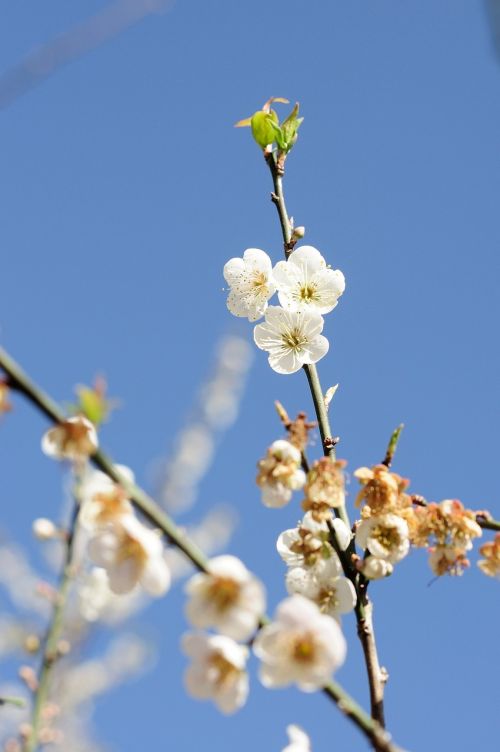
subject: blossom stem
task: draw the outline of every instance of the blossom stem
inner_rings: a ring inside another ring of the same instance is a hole
[[[139,511],[162,531],[171,542],[184,553],[199,570],[208,572],[208,559],[188,537],[180,531],[177,527],[146,492],[122,476],[105,453],[99,450],[90,457],[91,462],[123,487],[127,495]],[[71,580],[71,565],[73,534],[69,532],[65,564],[59,589],[59,594],[46,643],[33,717],[33,728],[38,730],[32,733],[25,752],[35,752],[37,735],[41,716],[41,711],[47,695],[49,678],[62,626],[62,619],[64,607]],[[66,416],[54,400],[32,381],[15,360],[4,350],[0,347],[0,366],[6,374],[11,388],[21,393],[53,423],[58,424],[66,420]],[[337,705],[340,709],[370,740],[374,749],[378,752],[401,752],[391,741],[378,722],[374,721],[337,683],[331,683],[323,690]],[[260,628],[270,621],[263,615],[259,623]],[[72,526],[72,531],[77,518],[75,516]]]
[[[356,614],[359,637],[364,655],[370,693],[372,718],[384,727],[384,709],[383,705],[384,677],[379,665],[372,619],[372,608],[365,591],[360,586],[358,578],[354,577],[350,561],[351,556],[356,552],[352,542],[350,548],[341,559],[346,576],[352,580],[356,588],[357,596]],[[336,441],[333,437],[326,405],[316,365],[303,365],[309,385],[318,422],[324,455],[335,459],[335,448]],[[284,166],[279,167],[273,154],[266,153],[265,157],[271,173],[274,189],[272,200],[277,209],[284,243],[285,255],[287,259],[295,246],[292,227],[286,207],[283,188],[283,180]],[[336,515],[350,528],[351,526],[345,504],[334,509]],[[394,454],[402,427],[392,435],[388,450],[389,462]]]
[[[63,620],[73,575],[73,550],[80,506],[78,499],[78,491],[76,491],[71,520],[65,540],[65,554],[60,576],[59,585],[55,595],[54,607],[51,621],[45,638],[42,657],[42,661],[39,672],[31,718],[31,726],[29,735],[23,752],[35,752],[38,746],[40,728],[43,718],[43,711],[47,701],[50,685],[52,671],[58,657],[58,647],[63,628]],[[78,478],[74,486],[78,488]]]

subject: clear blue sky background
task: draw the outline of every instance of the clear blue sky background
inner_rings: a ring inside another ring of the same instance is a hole
[[[231,127],[273,95],[299,100],[305,118],[298,145],[289,160],[286,183],[290,211],[307,229],[307,240],[346,274],[347,291],[325,327],[332,349],[319,368],[325,386],[341,382],[331,415],[350,469],[381,460],[390,431],[402,420],[406,426],[395,469],[412,479],[412,489],[436,500],[457,496],[468,505],[500,512],[498,497],[498,345],[500,217],[500,71],[482,3],[463,0],[298,1],[179,0],[168,13],[149,17],[66,67],[0,112],[0,245],[2,256],[1,341],[58,400],[71,399],[73,386],[103,371],[124,406],[105,429],[103,440],[115,458],[131,465],[145,484],[151,460],[167,448],[210,361],[214,340],[226,331],[252,331],[227,314],[221,272],[224,261],[251,246],[264,248],[278,261],[281,251],[279,225],[269,198],[270,178],[248,132]],[[388,669],[387,719],[396,739],[410,751],[490,749],[499,735],[498,634],[500,590],[474,568],[461,579],[444,579],[432,585],[425,554],[417,552],[399,565],[393,579],[373,585],[381,659]],[[155,671],[103,699],[95,717],[101,736],[114,750],[281,750],[286,723],[297,722],[310,732],[315,752],[366,749],[365,742],[321,695],[264,691],[254,679],[248,706],[229,720],[184,696],[178,638],[185,628],[180,587],[149,610],[147,631],[159,641],[161,658]],[[267,582],[271,611],[284,594],[283,567],[273,548],[278,532],[296,523],[298,505],[276,512],[262,508],[253,480],[256,460],[279,433],[272,401],[279,397],[291,411],[312,410],[303,373],[284,377],[270,371],[265,355],[258,352],[238,425],[225,437],[193,516],[200,515],[221,499],[237,507],[241,522],[230,548]],[[19,401],[0,428],[4,521],[11,534],[32,548],[30,526],[34,515],[57,513],[61,492],[60,470],[38,452],[43,420]],[[1,2],[0,70],[8,70],[31,51],[103,7],[103,1]],[[367,705],[367,695],[352,618],[344,620],[351,653],[337,678]]]

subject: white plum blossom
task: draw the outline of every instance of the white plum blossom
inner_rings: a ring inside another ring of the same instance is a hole
[[[186,616],[195,627],[202,628],[212,627],[222,634],[237,640],[247,640],[254,632],[265,609],[265,592],[262,584],[243,564],[238,558],[228,555],[223,555],[211,559],[209,563],[209,573],[198,573],[187,582],[186,589],[189,599],[186,605]]]
[[[381,579],[391,575],[393,572],[393,564],[386,560],[375,557],[370,555],[361,562],[360,570],[365,578],[372,580]]]
[[[275,266],[274,277],[280,303],[284,308],[295,311],[313,308],[320,314],[325,314],[333,310],[345,288],[345,279],[341,271],[329,268],[320,252],[312,246],[303,246],[294,250],[290,255],[287,261],[281,261]]]
[[[265,506],[272,508],[280,508],[287,504],[292,496],[292,492],[303,487],[306,479],[305,473],[301,467],[301,451],[287,440],[275,440],[267,451],[266,455],[258,464],[259,471],[256,481],[262,491],[262,501]]]
[[[80,415],[70,418],[49,429],[42,438],[42,451],[48,456],[55,459],[66,459],[74,461],[81,461],[86,459],[96,451],[98,447],[97,433],[94,425],[86,418]]]
[[[308,735],[299,726],[292,724],[287,727],[287,732],[289,739],[289,743],[286,748],[283,749],[282,752],[312,752],[311,743]]]
[[[348,547],[350,543],[353,536],[351,531],[344,521],[336,516],[332,521],[331,524],[334,529],[336,537],[337,543],[341,551],[345,551]]]
[[[259,673],[262,683],[269,688],[282,687],[294,683],[304,691],[313,691],[325,685],[329,680],[332,673],[344,662],[346,653],[346,642],[339,625],[336,620],[322,613],[314,603],[300,595],[294,595],[281,602],[277,609],[274,621],[263,627],[254,640],[253,649],[255,654],[262,661]]]
[[[238,644],[231,638],[221,635],[212,635],[191,633],[183,636],[182,645],[184,652],[192,659],[192,663],[187,669],[184,675],[185,686],[189,694],[196,699],[212,699],[220,710],[227,715],[233,713],[243,706],[248,696],[249,682],[245,667],[249,652],[247,647]]]
[[[164,557],[162,541],[156,532],[146,527],[133,515],[125,515],[115,522],[102,528],[97,528],[88,543],[88,552],[91,559],[96,565],[106,570],[111,591],[117,594],[123,594],[132,591],[135,586],[139,584],[152,596],[161,596],[170,588],[170,572]]]
[[[328,352],[329,346],[328,340],[321,334],[324,322],[322,316],[314,310],[289,311],[277,306],[268,306],[265,317],[265,322],[257,325],[254,330],[254,341],[259,348],[269,353],[269,365],[279,374],[289,374],[298,371],[303,365],[316,363]]]
[[[82,507],[79,516],[79,522],[87,529],[92,529],[96,527],[101,527],[118,519],[123,516],[132,514],[133,510],[131,502],[127,499],[125,491],[116,483],[104,473],[99,471],[90,471],[81,484],[80,493]],[[120,464],[115,467],[127,481],[134,483],[134,473],[127,467]]]
[[[279,554],[285,563],[290,567],[311,567],[320,566],[322,561],[332,559],[339,575],[341,571],[341,565],[337,555],[329,542],[329,532],[326,522],[316,522],[309,511],[296,528],[286,530],[279,535],[276,546]]]
[[[287,591],[291,594],[296,593],[302,595],[315,603],[321,612],[335,618],[354,609],[356,602],[356,591],[351,581],[340,575],[338,557],[332,557],[327,560],[322,560],[313,568],[294,567],[289,570],[286,576],[286,583]]]
[[[82,578],[78,588],[78,604],[80,615],[87,621],[92,622],[97,621],[112,596],[109,586],[108,577],[105,570],[99,567],[92,567]]]
[[[375,557],[393,563],[397,562],[406,556],[409,550],[409,531],[407,522],[396,514],[388,513],[380,516],[370,517],[362,521],[356,531],[356,542],[360,548],[367,550]]]
[[[250,248],[245,251],[242,258],[232,258],[225,264],[223,272],[225,279],[230,286],[230,290],[227,301],[227,307],[234,316],[247,317],[250,321],[254,321],[262,317],[268,305],[268,301],[273,295],[276,289],[273,280],[272,263],[268,255],[260,249]]]

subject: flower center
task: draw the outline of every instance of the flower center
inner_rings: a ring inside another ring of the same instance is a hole
[[[219,652],[214,652],[209,658],[208,662],[211,669],[215,671],[217,676],[215,682],[218,687],[223,686],[232,682],[234,678],[240,671]]]
[[[144,563],[147,559],[147,555],[142,545],[134,538],[132,536],[126,535],[123,540],[118,552],[118,559],[122,562],[128,559],[132,559],[139,563]]]
[[[300,288],[299,299],[304,302],[308,303],[313,301],[316,297],[316,289],[314,285],[310,284],[305,284]]]
[[[289,331],[282,334],[282,341],[284,346],[288,349],[297,351],[301,350],[302,345],[307,341],[302,333],[298,328],[293,330]]]
[[[118,486],[109,493],[98,493],[93,496],[93,501],[97,503],[100,507],[96,515],[96,520],[100,523],[104,523],[110,520],[112,520],[123,512],[126,506],[126,498],[122,489]]]
[[[231,578],[221,577],[215,577],[209,586],[207,595],[214,604],[218,611],[223,612],[233,606],[238,600],[240,593],[240,584]]]
[[[370,537],[375,539],[384,548],[389,551],[399,546],[401,542],[401,537],[399,531],[394,527],[375,527]]]
[[[322,588],[319,593],[317,600],[319,608],[323,612],[325,612],[331,608],[336,608],[339,604],[337,593],[335,588]]]
[[[295,639],[293,646],[293,656],[294,660],[300,663],[310,663],[314,660],[315,654],[315,645],[310,634],[306,633],[299,636]]]
[[[263,292],[265,287],[267,289],[267,275],[263,272],[255,272],[252,277],[251,281],[251,285],[257,293]]]

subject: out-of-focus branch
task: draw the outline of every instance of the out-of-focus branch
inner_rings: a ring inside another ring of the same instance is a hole
[[[43,711],[47,701],[49,693],[52,670],[59,656],[58,650],[64,623],[64,615],[73,575],[73,554],[75,535],[77,527],[80,505],[75,493],[74,506],[66,540],[64,561],[61,572],[59,585],[55,594],[54,607],[51,621],[46,636],[43,649],[42,662],[38,676],[37,684],[34,694],[34,702],[31,718],[30,731],[23,752],[35,752],[39,745],[39,737],[40,729],[43,719]]]
[[[27,56],[18,64],[0,75],[0,109],[6,108],[19,97],[37,86],[60,68],[99,46],[149,15],[165,11],[173,4],[173,0],[116,0],[91,17],[86,19],[43,45]]]

